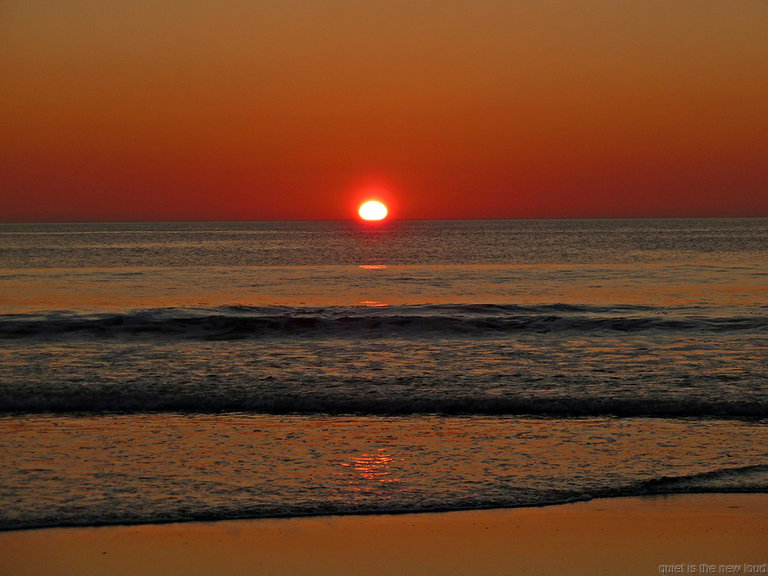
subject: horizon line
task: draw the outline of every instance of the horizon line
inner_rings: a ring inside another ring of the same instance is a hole
[[[748,216],[681,216],[574,216],[530,217],[526,216],[508,217],[443,218],[387,218],[377,221],[365,221],[358,218],[300,218],[278,219],[160,219],[95,219],[71,220],[67,219],[25,220],[0,220],[0,225],[65,224],[128,224],[151,223],[163,224],[182,223],[279,223],[302,222],[355,222],[369,226],[384,226],[387,222],[454,221],[506,221],[517,220],[522,221],[587,220],[753,220],[768,219],[768,215]]]

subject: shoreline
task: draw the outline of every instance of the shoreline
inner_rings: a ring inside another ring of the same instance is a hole
[[[699,492],[648,492],[608,495],[601,495],[548,502],[503,506],[492,506],[473,508],[445,508],[410,510],[362,511],[295,514],[280,514],[261,516],[222,517],[163,520],[119,521],[90,524],[86,523],[73,523],[9,526],[0,526],[0,536],[9,533],[50,530],[77,530],[163,526],[181,526],[190,524],[209,525],[231,522],[285,521],[294,520],[361,518],[437,515],[479,512],[499,512],[534,509],[542,509],[588,503],[598,501],[615,501],[636,499],[645,500],[703,496],[701,497],[740,495],[768,496],[768,492],[733,491]]]
[[[332,574],[336,576],[359,574],[550,574],[575,575],[600,573],[634,575],[669,573],[694,573],[691,569],[722,565],[757,566],[751,573],[760,573],[768,559],[768,494],[686,494],[620,497],[532,507],[417,513],[270,518],[158,524],[33,528],[0,532],[0,576],[24,576],[28,574],[86,575],[91,574],[135,575],[172,574]]]
[[[369,517],[388,517],[434,515],[461,513],[534,509],[541,509],[602,500],[615,500],[636,498],[640,499],[671,496],[685,496],[715,494],[764,494],[752,492],[686,492],[654,493],[650,492],[633,494],[589,497],[558,501],[504,506],[492,506],[473,508],[458,508],[411,510],[362,511],[273,515],[212,518],[199,518],[164,520],[130,521],[119,521],[90,524],[86,523],[73,523],[8,526],[0,526],[0,534],[44,530],[75,529],[128,528],[133,527],[183,525],[190,524],[215,524],[227,522],[250,522],[280,520],[305,520],[321,518],[333,519]]]

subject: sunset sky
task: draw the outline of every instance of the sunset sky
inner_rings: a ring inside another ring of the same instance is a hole
[[[371,194],[387,202],[393,218],[716,216],[768,216],[768,2],[763,0],[617,1],[576,0],[269,1],[135,0],[130,2],[5,0],[0,7],[0,221],[345,219],[355,217],[359,203]]]

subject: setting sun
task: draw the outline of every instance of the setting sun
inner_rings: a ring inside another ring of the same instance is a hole
[[[381,220],[385,218],[388,212],[386,206],[380,202],[376,201],[368,201],[360,206],[359,211],[360,217],[365,220]]]

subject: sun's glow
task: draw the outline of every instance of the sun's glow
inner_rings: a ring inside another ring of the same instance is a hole
[[[373,201],[368,201],[361,205],[359,209],[359,214],[362,219],[367,220],[383,220],[387,215],[387,209],[385,205],[378,201],[371,200]]]

